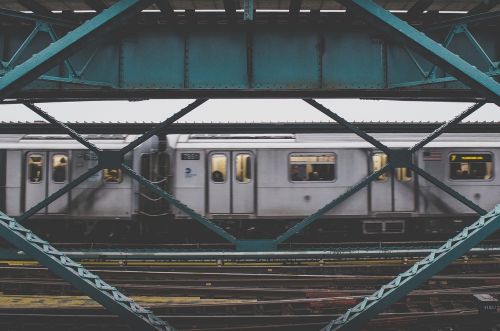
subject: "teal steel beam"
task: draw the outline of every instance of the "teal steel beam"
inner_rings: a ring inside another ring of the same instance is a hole
[[[361,130],[354,125],[350,123],[321,104],[315,100],[311,99],[304,99],[304,101],[312,106],[341,125],[354,133],[366,141],[370,143],[388,155],[391,153],[391,150],[386,146],[372,136]]]
[[[425,171],[419,167],[411,163],[407,165],[407,166],[416,173],[442,190],[461,202],[470,208],[475,211],[480,215],[485,215],[486,211],[453,189]]]
[[[274,240],[276,244],[281,243],[285,241],[294,235],[300,233],[303,229],[311,224],[317,220],[326,213],[334,208],[362,189],[385,172],[390,169],[391,165],[392,164],[388,163],[378,171],[374,172],[350,188],[345,192],[329,203],[311,215],[296,224],[285,232],[279,236]]]
[[[46,267],[52,272],[67,281],[112,312],[127,320],[135,330],[174,330],[172,327],[157,317],[148,309],[142,307],[131,299],[120,292],[114,287],[108,284],[98,276],[85,269],[81,264],[75,262],[52,246],[46,241],[35,235],[32,231],[25,228],[14,219],[1,212],[0,213],[0,236],[17,248],[23,251],[30,256]]]
[[[401,40],[419,52],[430,61],[438,65],[465,84],[483,95],[490,101],[500,105],[500,84],[486,74],[481,71],[464,60],[410,25],[370,0],[336,0],[349,9],[358,11],[365,17],[395,37]]]
[[[393,166],[389,163],[378,171],[371,174],[349,189],[341,195],[324,206],[314,213],[300,221],[275,239],[266,243],[270,247],[272,247],[287,240],[300,232],[305,228],[317,220],[326,213],[331,210],[357,192],[366,186]],[[386,146],[372,136],[350,123],[321,104],[313,99],[302,99],[307,103],[335,121],[342,126],[383,151],[388,155],[391,155],[391,150]]]
[[[450,263],[463,255],[487,237],[500,229],[500,204],[496,208],[485,215],[480,217],[478,221],[469,226],[464,228],[459,234],[449,240],[439,248],[431,252],[428,256],[416,263],[406,271],[400,274],[390,282],[382,287],[371,295],[365,298],[354,307],[347,310],[347,312],[329,323],[322,331],[351,331],[358,330],[372,318],[416,288],[424,282],[443,269]]]
[[[5,98],[16,91],[22,88],[72,54],[98,36],[104,34],[131,16],[139,12],[153,2],[152,0],[122,0],[102,12],[51,44],[46,48],[5,74],[0,80],[0,100]]]
[[[157,126],[142,135],[120,150],[121,154],[126,154],[152,137],[166,130],[169,125],[170,125],[182,117],[186,115],[207,101],[209,99],[198,99],[193,102],[176,113]]]
[[[247,21],[253,21],[254,17],[254,4],[253,0],[243,0],[244,4],[244,20]]]
[[[50,115],[34,104],[25,102],[24,105],[28,108],[52,124],[59,127],[71,137],[89,149],[97,154],[102,150],[83,137],[74,130],[65,124],[59,121]]]
[[[38,212],[60,197],[67,193],[74,188],[95,174],[103,168],[99,165],[88,170],[84,173],[64,186],[60,189],[52,194],[42,201],[34,206],[24,213],[16,218],[19,223],[24,221]]]
[[[443,124],[426,137],[414,145],[415,146],[410,147],[409,151],[413,153],[421,149],[430,142],[438,137],[442,134],[452,126],[457,124],[470,115],[482,107],[486,102],[480,102],[473,105],[449,121]]]
[[[237,240],[236,238],[206,218],[178,200],[170,194],[155,184],[138,174],[125,164],[122,164],[121,167],[127,175],[128,175],[132,178],[166,200],[179,209],[184,212],[195,220],[220,236],[229,242],[236,244]]]
[[[45,199],[28,210],[17,218],[17,221],[22,222],[24,221],[38,212],[80,184],[102,169],[101,164],[90,169]],[[90,142],[65,124],[59,121],[35,105],[30,103],[24,103],[25,106],[52,124],[58,127],[70,136],[95,153],[98,154],[102,152],[102,150]]]

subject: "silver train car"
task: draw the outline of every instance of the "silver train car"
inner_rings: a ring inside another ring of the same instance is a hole
[[[133,169],[170,192],[180,200],[207,218],[214,219],[226,229],[241,237],[266,235],[273,236],[314,212],[374,171],[378,170],[388,162],[387,156],[353,134],[337,133],[333,134],[294,134],[172,135],[162,138],[155,137],[128,154],[125,160]],[[319,234],[337,240],[349,240],[357,236],[401,235],[409,233],[432,234],[447,234],[461,228],[476,216],[473,211],[425,180],[416,176],[409,169],[399,168],[385,174],[328,213],[308,231],[317,239]],[[105,169],[32,217],[32,225],[41,220],[85,224],[80,233],[91,233],[97,223],[128,224],[127,231],[137,233],[132,225],[138,223],[142,234],[148,226],[160,227],[148,231],[160,235],[162,225],[165,232],[175,233],[174,229],[183,227],[192,234],[195,223],[188,221],[189,217],[139,185],[116,169]],[[0,209],[12,216],[17,216],[97,164],[96,156],[68,137],[60,135],[1,135],[0,140]],[[489,210],[498,202],[500,180],[496,175],[500,170],[496,157],[500,151],[500,137],[495,134],[445,134],[414,155],[414,163],[445,183],[484,209]],[[421,139],[423,134],[386,133],[373,135],[391,148],[407,148]],[[135,138],[130,135],[96,135],[87,137],[102,149],[117,150]]]

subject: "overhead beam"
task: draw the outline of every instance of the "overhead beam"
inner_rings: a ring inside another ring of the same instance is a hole
[[[236,15],[236,10],[239,9],[239,4],[236,3],[236,0],[224,0],[223,2],[226,15],[231,19],[235,19],[234,18]]]
[[[25,86],[86,44],[92,39],[104,34],[131,16],[138,13],[144,8],[151,4],[153,0],[123,0],[87,21],[77,28],[32,57],[5,74],[0,80],[0,99],[4,99],[8,95]]]
[[[384,30],[397,39],[402,41],[420,53],[430,61],[439,66],[462,82],[486,97],[489,101],[500,105],[500,84],[492,78],[453,53],[421,32],[411,26],[391,13],[370,0],[336,0],[340,3],[350,9],[360,12],[365,18]]]
[[[108,8],[108,6],[102,1],[104,0],[85,0],[85,4],[98,13],[99,13]]]
[[[75,28],[75,23],[69,20],[62,19],[60,18],[56,18],[52,16],[46,16],[35,14],[31,14],[5,9],[0,8],[0,16],[12,18],[17,20],[31,22],[35,22],[39,21],[53,25]]]
[[[224,122],[212,123],[173,123],[168,130],[168,134],[234,134],[238,133],[245,134],[285,134],[308,133],[346,133],[351,131],[336,123],[328,122],[288,122],[266,123],[230,123]],[[141,134],[159,125],[159,123],[101,123],[74,122],[65,124],[81,134]],[[370,122],[353,122],[352,124],[364,131],[370,133],[426,133],[434,131],[446,123],[423,123],[401,122],[388,123]],[[53,124],[44,122],[0,122],[0,133],[5,134],[65,134],[68,132]],[[458,133],[500,133],[500,122],[461,123],[447,129],[447,132]],[[414,148],[418,148],[429,141],[427,140]]]
[[[483,13],[488,11],[495,7],[496,5],[500,4],[500,0],[483,0],[483,1],[470,10],[469,9],[469,14]]]
[[[441,21],[433,24],[423,25],[422,30],[426,32],[440,29],[453,26],[459,24],[470,24],[489,21],[496,21],[500,20],[500,11],[496,11],[494,12],[490,12],[480,13],[469,15],[464,16],[457,18],[446,20]]]
[[[415,19],[421,16],[425,10],[431,6],[434,1],[435,0],[418,0],[408,11],[406,15],[407,20]]]
[[[291,16],[296,17],[299,15],[302,3],[302,0],[291,0],[290,3],[289,7],[289,11]]]
[[[39,3],[35,0],[17,0],[19,1],[17,2],[30,11],[34,12],[33,13],[45,16],[51,16],[52,12],[47,8]]]
[[[161,12],[166,16],[170,16],[173,15],[174,11],[168,0],[155,0],[156,5]]]

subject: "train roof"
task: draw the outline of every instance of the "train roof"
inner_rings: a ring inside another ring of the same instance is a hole
[[[85,147],[71,137],[67,135],[27,134],[11,134],[7,135],[0,135],[0,149],[35,149],[52,150],[87,149]],[[100,148],[107,150],[111,150],[121,149],[133,140],[137,135],[115,134],[102,134],[96,135],[92,135],[82,135],[86,138]]]
[[[351,133],[320,133],[316,134],[277,134],[273,135],[265,134],[255,134],[251,135],[247,134],[189,135],[180,135],[175,143],[175,148],[180,149],[241,149],[264,148],[288,149],[293,148],[373,148],[373,146],[356,135]],[[426,145],[426,147],[482,147],[487,148],[500,147],[500,135],[493,133],[445,133],[432,142]],[[374,133],[371,135],[383,143],[392,148],[401,148],[413,146],[429,134],[424,133]]]

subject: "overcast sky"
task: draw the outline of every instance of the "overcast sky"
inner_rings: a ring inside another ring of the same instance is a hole
[[[290,121],[325,121],[330,119],[301,100],[282,100],[274,99],[246,100],[221,100],[214,99],[207,102],[179,121],[188,122],[222,122],[227,121],[231,122]],[[384,101],[340,99],[318,99],[318,101],[349,120],[356,121],[446,121],[471,105],[467,103]],[[152,121],[159,122],[191,102],[191,100],[150,100],[148,101],[130,102],[126,101],[114,102],[47,103],[38,105],[61,121],[130,121]],[[22,105],[1,105],[0,121],[29,121],[42,120],[38,116]],[[493,104],[487,104],[465,120],[468,121],[500,121],[500,107]]]

